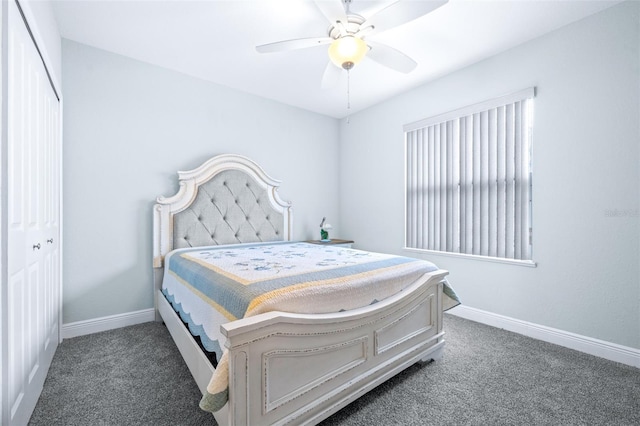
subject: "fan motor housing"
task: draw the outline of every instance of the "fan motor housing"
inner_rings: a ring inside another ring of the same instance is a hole
[[[346,23],[338,21],[334,24],[329,26],[328,30],[328,34],[331,38],[336,39],[340,38],[341,35],[340,24],[344,27],[345,31],[351,35],[355,35],[360,29],[361,24],[365,22],[365,20],[362,16],[353,14],[349,14],[347,17],[347,21]]]

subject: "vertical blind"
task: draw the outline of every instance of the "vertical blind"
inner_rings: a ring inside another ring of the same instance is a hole
[[[404,126],[406,161],[406,247],[410,248],[521,260],[531,260],[531,134],[534,87],[520,92]]]

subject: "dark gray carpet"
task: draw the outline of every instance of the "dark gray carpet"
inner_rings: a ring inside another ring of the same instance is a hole
[[[445,314],[446,344],[444,360],[434,363],[414,365],[324,421],[324,425],[640,425],[640,370]],[[198,408],[199,392],[166,329],[159,323],[148,323],[66,340],[58,348],[40,399],[29,425],[216,425],[213,417]]]

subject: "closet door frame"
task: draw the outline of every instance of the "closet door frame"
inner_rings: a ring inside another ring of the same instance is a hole
[[[43,34],[38,26],[38,20],[31,9],[20,7],[28,0],[9,0],[0,2],[0,43],[2,51],[0,66],[0,280],[0,424],[13,424],[11,420],[13,415],[10,403],[9,379],[12,367],[9,363],[10,346],[9,295],[9,207],[9,120],[9,39],[10,25],[25,25],[31,41],[35,47],[45,71],[48,81],[58,102],[58,113],[55,124],[57,136],[57,151],[52,151],[54,157],[52,173],[54,182],[57,174],[57,197],[48,200],[51,210],[57,213],[57,258],[48,273],[56,277],[57,291],[57,306],[53,306],[54,322],[51,329],[55,333],[50,337],[55,340],[48,345],[56,347],[62,340],[62,237],[63,233],[62,212],[62,110],[63,106],[59,84],[52,79],[50,74],[51,64],[48,60]],[[26,410],[14,419],[18,424],[27,422],[41,391],[41,385],[29,390],[29,394],[24,396]],[[17,8],[21,19],[13,19],[10,14],[10,8]],[[51,358],[40,366],[46,376]],[[49,244],[47,239],[43,244]],[[30,322],[35,321],[29,317]]]

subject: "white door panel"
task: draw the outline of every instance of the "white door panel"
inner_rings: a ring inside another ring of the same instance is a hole
[[[8,377],[7,393],[4,397],[1,423],[15,425],[26,424],[37,401],[49,366],[59,340],[60,298],[60,251],[59,246],[60,200],[60,111],[59,102],[50,82],[41,58],[14,1],[9,0],[8,9],[8,126],[8,242],[7,265],[9,280],[6,309],[8,330],[8,371],[3,372],[3,377]]]

